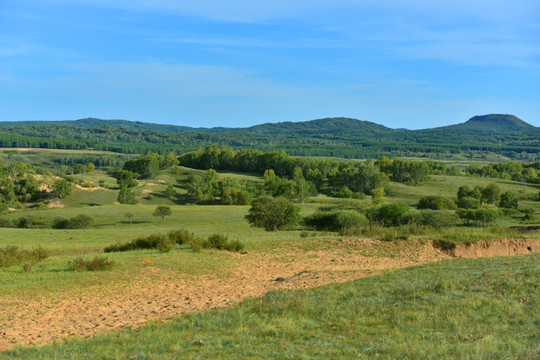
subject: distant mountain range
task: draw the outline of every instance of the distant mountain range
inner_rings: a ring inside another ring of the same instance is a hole
[[[91,148],[124,152],[167,151],[171,150],[182,152],[213,143],[229,145],[236,148],[283,149],[294,155],[358,157],[376,157],[383,154],[392,156],[417,155],[432,153],[473,151],[480,152],[494,152],[514,157],[519,153],[540,154],[540,129],[512,115],[490,114],[474,117],[463,123],[448,126],[419,130],[393,129],[371,122],[348,118],[329,118],[300,122],[268,123],[245,128],[200,128],[118,120],[106,120],[91,118],[67,121],[22,121],[0,122],[0,146],[5,147],[13,146],[67,148]]]

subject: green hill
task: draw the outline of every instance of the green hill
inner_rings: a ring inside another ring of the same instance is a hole
[[[420,130],[392,129],[372,122],[348,118],[329,118],[300,122],[267,123],[246,128],[198,128],[116,120],[106,120],[90,118],[71,121],[42,121],[0,122],[0,147],[33,147],[67,149],[90,149],[130,153],[143,153],[149,151],[164,153],[170,151],[181,153],[212,144],[226,144],[235,148],[256,148],[262,150],[284,150],[293,155],[312,156],[328,156],[354,158],[375,158],[381,155],[393,157],[408,156],[425,156],[429,154],[474,152],[483,154],[492,153],[517,158],[524,153],[530,155],[526,159],[533,159],[540,154],[540,130],[512,115],[492,115],[476,116],[465,123],[443,127]]]

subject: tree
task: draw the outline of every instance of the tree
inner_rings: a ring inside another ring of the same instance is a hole
[[[497,184],[493,183],[491,183],[481,190],[482,200],[486,202],[488,204],[494,205],[498,205],[499,202],[501,197],[500,193],[501,193],[500,189]]]
[[[72,185],[65,179],[58,179],[56,180],[55,180],[52,187],[54,195],[59,198],[63,198],[67,196],[71,193],[72,187]]]
[[[500,202],[500,208],[517,209],[518,207],[518,200],[517,196],[513,193],[509,191],[507,191],[501,195]]]
[[[158,206],[155,210],[153,214],[153,216],[157,217],[161,217],[161,222],[164,222],[164,218],[167,216],[169,216],[172,214],[171,209],[169,206]]]
[[[131,224],[132,222],[132,218],[136,215],[130,212],[126,212],[125,215],[129,220]]]
[[[295,205],[288,199],[281,197],[276,198],[266,197],[261,197],[253,202],[251,207],[248,213],[245,217],[250,224],[255,227],[261,227],[268,231],[274,231],[282,228],[286,226],[293,226],[297,224],[300,219],[299,211],[299,207]]]
[[[165,192],[166,197],[170,200],[174,200],[177,196],[177,192],[174,188],[173,185],[170,184],[169,183]]]
[[[117,184],[121,187],[133,187],[137,185],[137,181],[135,180],[134,179],[134,175],[132,171],[126,170],[119,170],[116,176],[117,178]]]
[[[384,188],[380,187],[375,187],[377,188],[374,188],[371,194],[372,202],[373,204],[378,205],[383,203],[384,201],[384,197],[385,193]]]
[[[134,193],[132,189],[126,186],[122,186],[119,192],[118,196],[117,201],[122,204],[128,204],[133,205],[137,204],[137,200]]]

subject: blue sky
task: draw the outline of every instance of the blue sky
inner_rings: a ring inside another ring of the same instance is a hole
[[[0,0],[0,120],[60,120],[92,117],[207,127],[221,126],[242,127],[266,122],[297,121],[343,116],[376,122],[389,127],[424,128],[463,122],[475,115],[491,113],[511,113],[536,126],[540,126],[540,2],[536,0],[476,0],[432,1],[296,0],[264,2],[237,0],[220,1],[128,0]]]

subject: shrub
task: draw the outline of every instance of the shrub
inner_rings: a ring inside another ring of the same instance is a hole
[[[455,226],[458,220],[458,217],[455,212],[442,210],[423,210],[420,212],[421,218],[421,225],[430,226],[437,229]]]
[[[480,206],[480,200],[474,197],[470,196],[467,196],[460,199],[459,199],[457,204],[459,208],[470,209],[478,209]]]
[[[9,219],[4,218],[0,218],[0,227],[6,228],[10,228],[14,227],[13,221]]]
[[[513,193],[509,191],[508,191],[504,193],[503,193],[500,198],[500,205],[498,205],[502,208],[513,209],[517,209],[518,207],[518,200],[517,196]]]
[[[207,240],[202,243],[202,248],[210,248],[220,250],[226,250],[234,252],[240,252],[244,250],[244,245],[238,240],[229,241],[226,235],[219,234],[214,234],[209,236]]]
[[[23,264],[27,269],[31,269],[32,266],[48,258],[49,254],[45,249],[39,246],[31,250],[22,250],[15,246],[8,246],[0,249],[0,268]]]
[[[135,250],[142,249],[156,249],[160,252],[169,252],[174,247],[175,240],[171,239],[166,235],[158,234],[153,234],[147,237],[141,237],[126,243],[122,244],[115,244],[104,248],[104,252],[119,252]]]
[[[52,228],[57,229],[86,229],[93,221],[93,219],[90,215],[81,214],[71,218],[55,218],[52,224]]]
[[[33,217],[27,216],[26,217],[22,217],[17,220],[16,221],[16,227],[19,228],[31,228],[33,224],[34,220]]]
[[[170,239],[180,245],[184,244],[188,244],[193,241],[196,237],[195,235],[187,230],[183,229],[178,229],[180,230],[174,230],[169,232],[168,235],[169,239]]]
[[[443,210],[452,210],[457,208],[457,207],[454,201],[446,197],[439,195],[431,195],[429,196],[425,196],[420,199],[417,208],[420,209]]]
[[[364,215],[352,210],[336,210],[332,211],[319,211],[312,215],[304,219],[306,225],[310,226],[320,231],[339,231],[345,228],[355,227],[366,224],[367,220]]]
[[[110,270],[113,266],[114,262],[106,257],[96,257],[91,260],[86,260],[82,258],[77,258],[72,261],[68,262],[68,266],[71,270],[76,271],[93,271]]]
[[[306,238],[310,236],[310,232],[306,230],[304,230],[300,232],[300,238]]]
[[[282,228],[286,226],[293,226],[297,224],[300,218],[299,211],[299,207],[295,205],[288,199],[281,197],[276,198],[266,197],[262,197],[252,202],[251,208],[245,218],[252,226],[265,228],[268,231],[274,231]]]
[[[491,208],[487,208],[471,209],[459,209],[457,212],[458,216],[465,221],[466,224],[468,224],[472,221],[478,224],[486,225],[494,221],[502,215],[501,211],[495,208]]]
[[[372,220],[380,223],[386,226],[396,226],[400,224],[405,215],[409,212],[409,208],[406,204],[402,203],[393,203],[380,206],[380,207],[368,212],[368,217]]]

